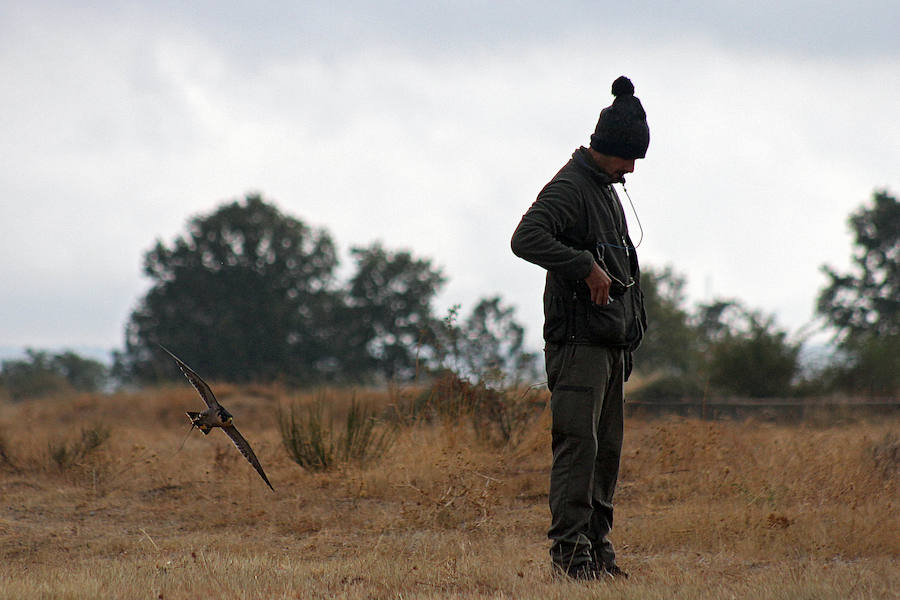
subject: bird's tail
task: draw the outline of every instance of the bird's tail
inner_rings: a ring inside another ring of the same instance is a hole
[[[192,424],[192,428],[196,426],[204,435],[208,435],[211,430],[210,426],[198,423],[200,417],[200,413],[198,412],[187,411],[186,413],[189,417]]]

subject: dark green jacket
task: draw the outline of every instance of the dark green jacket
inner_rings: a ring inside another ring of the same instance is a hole
[[[514,232],[511,245],[515,255],[547,269],[544,297],[544,340],[550,343],[584,343],[621,347],[632,352],[639,345],[646,325],[638,259],[629,235],[623,208],[608,176],[598,169],[586,148],[579,148],[572,158],[543,189]],[[585,279],[596,261],[613,280],[610,304],[603,306],[593,304]]]

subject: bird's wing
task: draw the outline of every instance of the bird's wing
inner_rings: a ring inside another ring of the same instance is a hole
[[[166,348],[161,345],[159,346],[170,355],[174,359],[185,376],[197,391],[201,397],[209,407],[213,407],[220,406],[215,397],[210,387],[189,367],[185,363]]]
[[[232,425],[222,428],[241,453],[255,469],[273,492],[274,490],[250,445],[243,437],[237,429]]]

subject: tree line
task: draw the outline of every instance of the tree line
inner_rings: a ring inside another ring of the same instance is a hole
[[[251,194],[189,220],[185,231],[169,244],[158,239],[145,254],[143,268],[152,285],[133,310],[126,325],[123,350],[115,352],[112,368],[70,353],[54,354],[29,350],[25,360],[3,361],[0,382],[14,400],[52,391],[102,389],[111,379],[121,384],[146,385],[180,377],[158,345],[169,348],[210,379],[237,382],[282,382],[290,385],[349,384],[408,380],[446,370],[496,387],[532,383],[542,378],[537,353],[525,348],[525,330],[500,296],[481,298],[467,315],[456,305],[439,314],[432,304],[447,279],[439,267],[405,249],[389,249],[379,242],[351,248],[352,272],[344,281],[337,276],[338,252],[331,235],[279,210],[260,196]],[[817,369],[802,371],[799,358],[803,343],[778,326],[774,318],[731,298],[687,308],[684,291],[685,277],[670,268],[645,268],[641,281],[651,325],[635,360],[644,383],[637,393],[649,399],[719,394],[760,397],[846,392],[885,396],[900,391],[900,209],[896,198],[880,190],[848,218],[855,239],[850,273],[840,273],[824,265],[828,283],[819,293],[816,309],[820,326],[833,332],[834,355]]]
[[[489,341],[502,355],[480,357],[481,362],[466,367],[478,372],[504,367],[524,353],[524,330],[512,321],[512,312],[496,298],[481,299],[467,318],[457,320],[437,318],[432,302],[447,280],[439,267],[407,250],[391,250],[379,242],[350,249],[354,270],[347,280],[337,278],[338,256],[336,245],[327,230],[312,228],[253,194],[241,200],[223,205],[211,214],[192,218],[185,233],[168,246],[159,240],[145,255],[144,272],[153,283],[126,324],[124,351],[115,354],[114,375],[128,382],[151,383],[174,377],[170,362],[159,348],[161,344],[192,361],[194,368],[214,379],[242,382],[279,380],[292,385],[408,380],[421,372],[439,367],[452,352],[474,358],[471,348],[453,348],[450,337],[468,340],[480,336],[503,336]]]

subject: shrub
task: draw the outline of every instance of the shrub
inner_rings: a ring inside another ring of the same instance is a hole
[[[900,469],[900,439],[894,432],[888,432],[881,441],[871,446],[871,454],[876,470],[884,477],[889,479],[895,475]]]
[[[701,398],[705,395],[703,387],[690,376],[666,374],[652,380],[638,388],[628,393],[628,400],[651,402],[673,401],[677,400]]]
[[[72,442],[62,441],[49,443],[48,448],[49,457],[59,471],[64,471],[80,463],[104,444],[110,438],[110,430],[101,424],[97,424],[82,430],[80,439]]]
[[[509,388],[495,389],[480,381],[473,383],[448,370],[443,372],[433,380],[430,386],[409,403],[395,407],[397,418],[406,423],[422,420],[428,422],[439,420],[450,423],[469,421],[480,440],[503,444],[516,443],[529,424],[540,414],[544,407],[544,400],[534,400],[531,394],[535,386],[529,387],[523,394],[519,389]]]
[[[386,452],[394,441],[393,432],[390,428],[383,427],[377,432],[378,422],[368,409],[353,399],[348,413],[343,431],[335,433],[333,418],[329,415],[326,422],[324,402],[321,398],[304,409],[296,405],[291,406],[287,415],[279,410],[278,419],[284,446],[292,460],[305,469],[313,471],[324,471],[342,463],[352,462],[361,464],[376,460]]]
[[[19,470],[14,462],[11,457],[6,439],[1,430],[0,432],[0,467],[7,469],[14,472]]]

